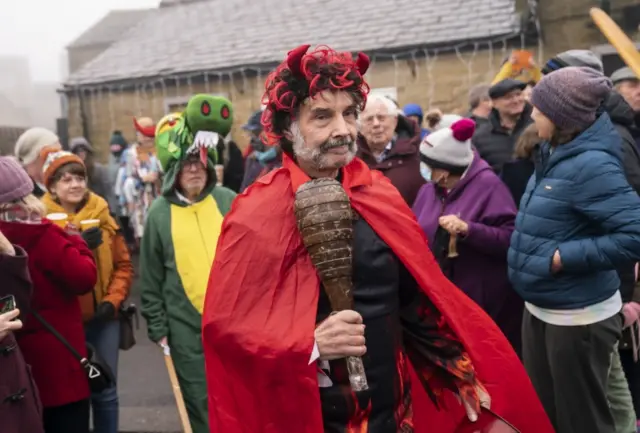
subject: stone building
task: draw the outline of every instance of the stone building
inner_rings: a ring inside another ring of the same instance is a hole
[[[325,43],[339,50],[368,53],[374,61],[367,77],[372,89],[393,96],[400,105],[410,102],[446,110],[464,110],[469,86],[490,81],[511,49],[527,46],[541,60],[569,48],[588,48],[606,42],[589,17],[589,9],[598,2],[587,0],[567,0],[538,4],[538,0],[397,0],[392,2],[380,0],[326,0],[320,3],[314,0],[202,1],[187,5],[165,0],[165,7],[155,10],[93,60],[71,75],[64,87],[67,95],[70,136],[85,134],[106,157],[108,137],[113,129],[120,129],[133,139],[132,116],[147,115],[157,119],[166,113],[180,109],[192,93],[200,92],[223,94],[233,102],[235,109],[234,137],[243,144],[238,128],[260,104],[266,74],[293,48],[302,43],[318,44]],[[636,0],[613,1],[612,17],[620,16],[625,6],[635,5]]]

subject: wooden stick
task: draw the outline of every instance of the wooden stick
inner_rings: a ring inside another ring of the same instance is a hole
[[[184,433],[192,433],[192,429],[185,405],[184,400],[178,380],[173,361],[172,360],[168,346],[163,346],[165,362],[166,366],[176,402],[183,430]]]
[[[610,43],[616,50],[624,62],[633,70],[639,79],[640,77],[640,54],[634,43],[631,40],[609,16],[605,12],[598,8],[591,8],[590,13],[591,17],[600,30]]]
[[[451,234],[450,237],[448,251],[448,258],[454,258],[458,257],[457,246],[457,235],[455,234]]]

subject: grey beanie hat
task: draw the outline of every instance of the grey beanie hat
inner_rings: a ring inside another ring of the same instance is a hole
[[[640,77],[638,77],[630,67],[624,67],[617,70],[611,75],[611,79],[614,85],[618,84],[624,81],[640,81]]]
[[[603,101],[610,93],[612,86],[611,81],[601,73],[591,68],[585,67],[566,67],[547,75],[533,88],[531,96],[531,104],[546,116],[560,129],[585,128],[595,121],[597,111]]]
[[[595,70],[601,73],[604,71],[603,64],[600,58],[594,53],[588,50],[575,50],[575,49],[559,53],[547,62],[542,69],[542,73],[545,75],[565,67],[587,67]]]
[[[85,137],[74,137],[70,142],[70,151],[75,154],[82,150],[87,151],[85,152],[93,153],[94,151],[93,147]]]

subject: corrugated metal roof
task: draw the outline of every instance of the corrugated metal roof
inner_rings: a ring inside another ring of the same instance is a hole
[[[66,85],[83,85],[176,74],[192,71],[211,71],[240,66],[260,65],[281,60],[289,50],[302,43],[330,45],[333,49],[356,52],[450,43],[458,41],[476,40],[516,33],[519,27],[514,0],[323,0],[264,0],[258,1],[228,0],[207,2],[158,10],[130,31],[127,35],[70,77]]]

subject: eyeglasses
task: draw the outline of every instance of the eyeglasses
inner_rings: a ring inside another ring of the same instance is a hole
[[[191,170],[195,168],[196,169],[200,169],[198,168],[204,169],[205,167],[199,159],[195,158],[189,158],[184,161],[182,166],[184,169]]]

